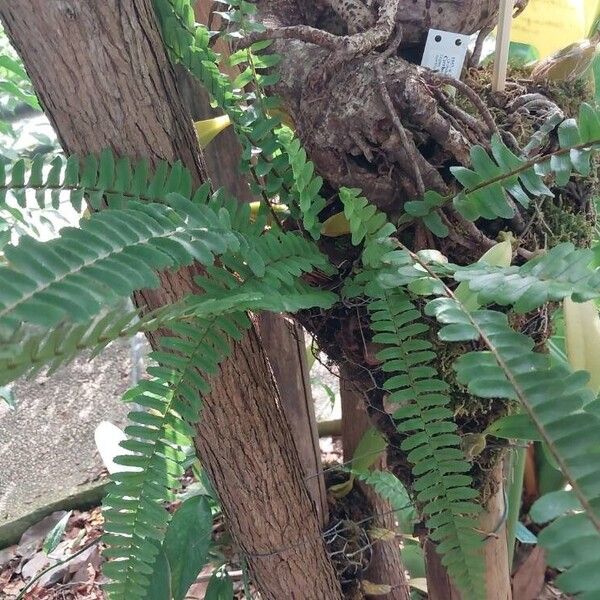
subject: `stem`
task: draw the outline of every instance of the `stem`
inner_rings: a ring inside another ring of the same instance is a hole
[[[508,495],[507,537],[509,568],[512,569],[516,538],[516,531],[519,520],[522,499],[523,483],[524,474],[527,450],[527,445],[513,449],[514,454],[511,457],[508,478],[509,483],[508,488]]]

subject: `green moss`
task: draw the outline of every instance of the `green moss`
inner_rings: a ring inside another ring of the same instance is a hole
[[[597,198],[600,193],[598,178],[594,176],[586,179],[582,178],[574,179],[566,187],[553,190],[555,194],[555,198],[547,198],[531,207],[529,214],[530,227],[523,239],[523,246],[532,251],[553,247],[561,243],[570,242],[579,247],[589,247],[595,236],[596,212],[595,207]]]
[[[484,432],[490,424],[511,411],[514,403],[501,399],[484,399],[474,396],[461,384],[457,380],[453,364],[458,357],[473,350],[472,344],[455,344],[441,343],[437,337],[435,324],[431,323],[432,336],[430,340],[433,345],[437,357],[436,365],[441,376],[449,386],[450,403],[449,408],[454,412],[454,419],[458,427],[458,432],[463,438]],[[488,442],[482,450],[471,458],[472,464],[471,475],[473,479],[475,488],[479,490],[482,503],[495,493],[489,474],[502,458],[507,444],[499,440],[494,440],[493,444]]]

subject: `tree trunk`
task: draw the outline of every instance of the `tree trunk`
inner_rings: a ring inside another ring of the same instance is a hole
[[[406,600],[410,598],[409,589],[400,555],[398,539],[378,543],[373,546],[373,552],[370,565],[364,574],[363,578],[376,584],[387,584],[393,589],[387,594],[376,596],[377,600]],[[342,407],[342,438],[344,458],[344,462],[351,460],[355,450],[366,430],[372,426],[365,409],[363,395],[357,391],[347,371],[349,367],[345,366],[340,371],[340,388]],[[393,531],[397,531],[396,520],[390,504],[375,493],[367,486],[361,486],[371,504],[374,514],[379,515],[374,521],[372,525]],[[375,463],[374,468],[385,469],[385,458],[381,457]]]
[[[281,404],[291,430],[304,472],[306,484],[323,526],[326,522],[328,515],[327,499],[321,461],[320,447],[307,361],[304,332],[301,326],[282,316],[264,313],[259,316],[259,332],[281,394]]]
[[[324,479],[322,472],[316,421],[303,341],[304,337],[302,329],[281,315],[265,313],[259,316],[260,335],[281,394],[281,402],[298,451],[309,493],[318,513],[322,525],[326,523],[328,513]],[[249,202],[253,200],[246,178],[240,172],[238,167],[241,155],[241,147],[232,127],[228,127],[215,138],[204,151],[208,174],[215,189],[223,186],[240,201]],[[208,119],[221,113],[211,108],[208,93],[182,68],[176,68],[178,85],[193,120]],[[207,23],[212,1],[201,0],[196,3],[196,20],[201,23]],[[215,49],[226,56],[229,50],[223,41],[219,40]],[[232,76],[236,75],[235,68],[231,68]]]
[[[0,16],[10,37],[23,60],[43,105],[67,153],[96,153],[109,146],[117,154],[154,161],[180,159],[190,169],[196,185],[207,178],[188,113],[177,90],[174,73],[165,54],[149,0],[111,0],[103,2],[28,0],[1,0]],[[318,521],[303,480],[303,473],[288,426],[281,410],[277,388],[256,331],[252,330],[241,342],[235,345],[230,359],[224,362],[213,384],[213,392],[205,398],[202,423],[195,443],[218,491],[234,536],[248,561],[257,586],[266,599],[303,598],[318,600],[342,598],[321,534]],[[194,268],[161,274],[162,287],[137,293],[136,302],[150,309],[172,301],[193,289]],[[149,337],[154,347],[160,342],[160,331]]]
[[[490,534],[481,551],[484,556],[486,568],[486,600],[511,600],[512,596],[508,558],[505,521],[506,502],[504,490],[502,463],[500,462],[491,475],[490,482],[495,484],[497,491],[489,500],[480,519],[480,531]],[[429,600],[470,600],[462,597],[449,579],[446,571],[441,563],[439,555],[431,542],[426,541],[424,546]]]

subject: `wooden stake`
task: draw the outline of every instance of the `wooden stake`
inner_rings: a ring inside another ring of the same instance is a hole
[[[492,90],[496,92],[505,90],[511,29],[514,0],[500,0],[499,20],[497,30],[494,67],[492,83]]]

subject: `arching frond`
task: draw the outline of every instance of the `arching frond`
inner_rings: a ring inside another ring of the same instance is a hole
[[[134,164],[126,157],[115,158],[110,150],[104,150],[99,157],[89,155],[83,158],[73,155],[66,158],[56,157],[49,161],[44,155],[36,155],[28,171],[24,160],[18,160],[11,167],[9,177],[4,165],[0,165],[0,204],[11,194],[21,207],[25,206],[29,195],[34,196],[40,208],[51,206],[57,210],[62,197],[66,197],[77,212],[81,211],[85,199],[92,208],[99,209],[103,203],[114,208],[121,208],[129,201],[159,202],[170,193],[177,193],[189,199],[193,190],[190,172],[178,161],[172,166],[161,160],[154,170],[150,170],[147,160],[142,160]],[[202,190],[204,196],[208,196],[208,187]]]
[[[219,57],[210,47],[210,34],[205,26],[195,23],[192,3],[188,0],[153,0],[161,26],[164,40],[173,61],[182,64],[202,83],[216,103],[230,118],[242,146],[242,171],[253,173],[253,190],[269,202],[272,198],[290,205],[303,220],[305,228],[315,240],[320,236],[319,213],[326,203],[319,194],[323,180],[315,175],[313,166],[289,129],[281,127],[281,120],[274,115],[279,104],[277,98],[264,96],[263,87],[277,82],[277,74],[262,72],[271,68],[278,59],[275,55],[256,54],[270,44],[261,42],[232,56],[234,64],[249,62],[247,70],[233,82],[219,70]],[[237,37],[257,26],[249,17],[256,8],[249,2],[236,3]],[[253,81],[257,100],[251,102],[241,88]]]
[[[368,310],[371,317],[372,341],[384,347],[377,355],[386,378],[383,386],[390,394],[387,401],[398,405],[392,416],[404,440],[401,445],[413,467],[412,472],[415,479],[412,488],[422,509],[431,539],[437,542],[437,549],[450,575],[467,598],[485,598],[484,564],[481,552],[482,538],[477,532],[477,518],[480,508],[475,501],[479,493],[471,487],[470,466],[460,446],[460,441],[449,405],[448,385],[441,379],[433,366],[435,354],[426,336],[429,328],[402,285],[382,287],[379,279],[390,262],[394,262],[393,242],[388,236],[396,230],[386,222],[385,215],[380,213],[354,190],[341,190],[340,197],[344,204],[344,212],[350,224],[354,244],[364,243],[363,261],[369,269],[363,272],[364,290],[369,298]],[[409,277],[418,278],[424,275],[409,264]]]
[[[8,265],[0,268],[0,327],[13,327],[22,321],[51,328],[67,317],[76,322],[83,322],[96,315],[104,304],[109,304],[119,297],[127,297],[136,289],[157,287],[160,283],[156,271],[190,264],[195,260],[206,265],[212,264],[215,255],[240,248],[241,237],[231,231],[226,213],[216,213],[206,206],[197,206],[180,196],[173,195],[169,197],[170,206],[159,204],[143,204],[131,201],[125,209],[109,209],[82,220],[80,228],[64,228],[59,238],[43,243],[28,237],[21,238],[16,246],[6,246],[4,252]]]
[[[575,172],[587,177],[591,170],[591,157],[600,145],[600,113],[598,108],[582,103],[578,119],[565,119],[558,127],[559,149],[548,153],[542,153],[531,158],[519,157],[509,149],[497,134],[492,138],[491,155],[480,145],[471,148],[471,167],[452,167],[451,172],[463,188],[458,194],[452,197],[445,197],[434,191],[429,191],[422,200],[407,202],[404,207],[408,214],[423,219],[427,226],[438,236],[443,237],[448,233],[440,225],[439,220],[431,216],[438,208],[451,201],[458,212],[469,220],[503,218],[508,219],[515,215],[515,202],[527,209],[532,199],[553,195],[546,182],[546,176],[553,175],[555,184],[563,187]]]
[[[586,547],[597,547],[600,542],[600,447],[598,436],[600,420],[594,408],[593,395],[586,386],[589,375],[584,372],[573,373],[565,364],[551,362],[549,355],[535,352],[533,339],[510,328],[506,314],[486,309],[469,310],[454,296],[452,292],[417,256],[406,251],[406,255],[436,282],[444,295],[429,301],[425,309],[426,314],[434,316],[442,326],[439,332],[440,339],[447,342],[464,341],[476,341],[484,346],[486,350],[472,351],[458,358],[454,364],[459,382],[466,386],[470,393],[485,398],[503,398],[519,401],[570,484],[582,511],[580,515],[568,515],[558,520],[538,539],[549,552],[550,563],[564,571],[556,580],[563,590],[583,598],[593,598],[600,594],[597,555],[574,553],[572,537],[568,532],[570,527],[575,531],[585,531]]]
[[[457,267],[453,276],[455,280],[468,282],[469,288],[478,294],[480,303],[493,303],[503,305],[511,305],[519,312],[527,312],[552,301],[558,301],[571,296],[580,301],[600,297],[600,271],[590,268],[595,254],[592,250],[575,248],[572,243],[562,243],[520,266],[498,267],[481,262],[465,267]]]

